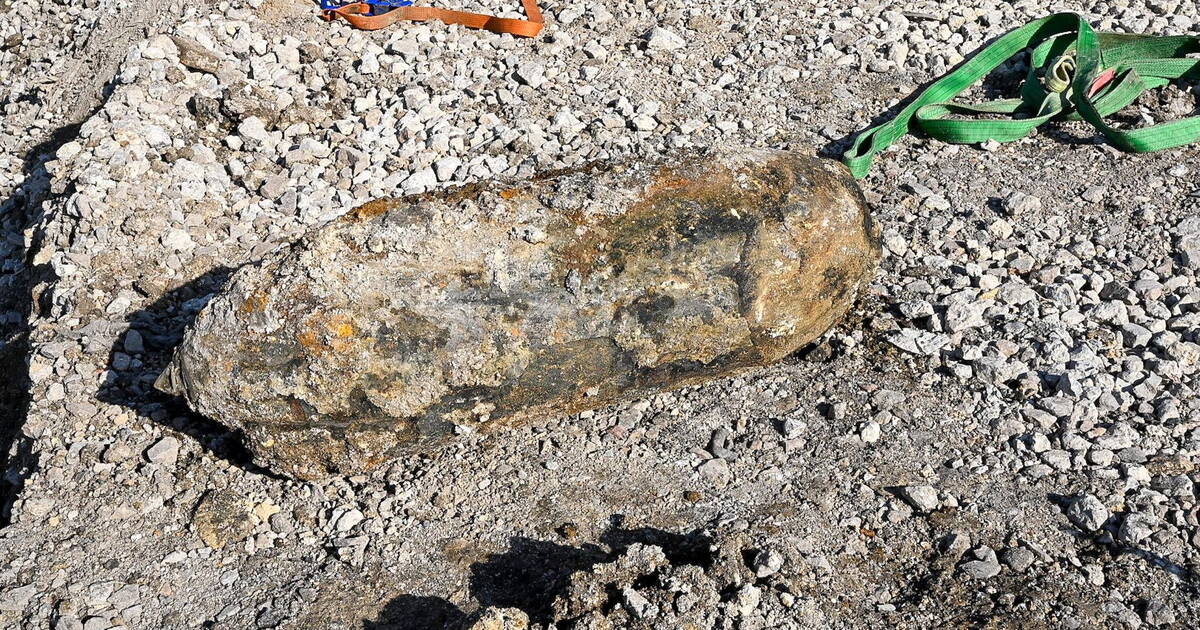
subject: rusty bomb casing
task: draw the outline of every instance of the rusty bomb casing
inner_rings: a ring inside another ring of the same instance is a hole
[[[262,262],[242,268],[197,317],[157,385],[184,398],[198,412],[242,431],[257,463],[280,473],[307,479],[358,472],[397,456],[430,448],[467,429],[488,432],[534,419],[570,414],[775,362],[822,335],[846,312],[876,266],[880,241],[858,187],[841,164],[789,152],[744,149],[668,156],[647,162],[596,166],[551,174],[523,183],[484,183],[450,191],[367,203]]]

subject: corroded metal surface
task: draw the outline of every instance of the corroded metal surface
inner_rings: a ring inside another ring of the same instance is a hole
[[[487,431],[535,418],[572,413],[774,362],[821,335],[845,312],[873,270],[879,253],[878,237],[856,184],[839,164],[785,152],[743,149],[736,152],[676,155],[649,164],[594,166],[518,184],[482,184],[444,193],[368,203],[263,263],[242,269],[198,317],[158,384],[160,388],[183,396],[200,413],[242,430],[259,464],[303,479],[358,471],[467,429]]]

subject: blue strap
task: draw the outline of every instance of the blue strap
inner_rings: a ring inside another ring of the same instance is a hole
[[[360,2],[377,7],[388,7],[393,8],[411,6],[414,2],[411,0],[320,0],[320,6],[322,10],[331,11],[346,5]]]

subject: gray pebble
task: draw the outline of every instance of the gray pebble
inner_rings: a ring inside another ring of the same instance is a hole
[[[975,579],[988,579],[994,577],[1000,573],[1001,567],[997,559],[996,554],[990,547],[982,546],[971,551],[973,558],[962,563],[959,568],[966,575]]]
[[[757,577],[762,578],[767,577],[776,573],[781,569],[784,563],[784,556],[777,550],[773,548],[768,548],[757,551],[751,563],[751,568]]]
[[[1117,533],[1117,538],[1122,544],[1132,547],[1136,547],[1148,539],[1154,532],[1158,525],[1158,519],[1149,514],[1135,512],[1127,515],[1124,519]]]
[[[17,612],[22,612],[37,592],[35,585],[30,584],[22,586],[7,589],[0,593],[0,611]]]
[[[1075,525],[1085,532],[1092,532],[1098,530],[1106,523],[1110,516],[1110,510],[1097,498],[1090,494],[1076,497],[1070,504],[1067,510],[1067,517]]]
[[[167,466],[171,466],[175,464],[179,456],[180,443],[178,439],[167,435],[156,442],[148,448],[145,454],[148,461],[152,463]]]
[[[1035,560],[1035,554],[1027,548],[1021,547],[1015,547],[1007,550],[1004,554],[1004,563],[1015,572],[1020,573],[1025,571],[1032,565]]]
[[[1016,217],[1037,212],[1041,210],[1043,206],[1041,199],[1023,192],[1017,191],[1012,193],[1004,199],[1004,210],[1008,215]]]
[[[898,489],[898,494],[907,502],[919,511],[926,513],[932,512],[940,506],[940,502],[937,490],[931,486],[925,485],[917,485],[915,486],[904,486]]]

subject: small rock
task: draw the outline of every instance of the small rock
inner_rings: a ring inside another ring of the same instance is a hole
[[[468,630],[528,630],[530,624],[527,614],[519,609],[511,608],[502,609],[490,608],[483,613],[473,624],[469,626]]]
[[[987,303],[977,302],[970,302],[962,304],[953,304],[948,306],[943,320],[946,330],[952,333],[958,332],[982,326],[986,323],[984,316],[987,307]]]
[[[172,36],[170,38],[178,49],[180,63],[189,69],[215,75],[221,70],[222,62],[221,57],[203,46],[198,42],[184,37]]]
[[[898,489],[898,495],[903,499],[919,511],[927,513],[934,511],[940,506],[937,490],[931,486],[925,485],[919,485],[915,486],[904,486]]]
[[[275,533],[282,535],[289,535],[295,532],[295,527],[290,517],[285,512],[277,512],[269,517],[268,521],[271,528]]]
[[[968,535],[958,532],[952,532],[939,540],[939,547],[942,553],[949,556],[959,556],[966,552],[970,545],[971,541]]]
[[[130,329],[126,334],[124,342],[124,347],[125,351],[131,354],[139,354],[145,351],[143,338],[140,332],[136,330]]]
[[[181,229],[173,228],[160,238],[162,245],[174,251],[187,251],[193,249],[195,244],[187,231]]]
[[[807,424],[800,420],[793,418],[788,418],[783,421],[781,428],[783,436],[788,439],[795,439],[807,428]]]
[[[345,532],[351,530],[365,520],[365,516],[362,512],[356,509],[351,509],[346,511],[336,520],[335,529],[339,532]]]
[[[82,622],[74,615],[67,614],[59,617],[54,623],[53,630],[83,630],[84,627]]]
[[[210,548],[219,550],[225,547],[228,543],[243,540],[252,532],[253,526],[249,517],[248,503],[239,495],[227,490],[214,490],[205,494],[201,499],[193,515],[193,526],[201,540]]]
[[[1185,235],[1178,240],[1176,247],[1176,251],[1179,256],[1181,264],[1187,268],[1193,270],[1200,270],[1200,235]]]
[[[1137,546],[1151,536],[1158,525],[1158,519],[1149,514],[1141,513],[1131,513],[1125,517],[1118,531],[1117,538],[1122,544],[1129,546]]]
[[[462,160],[454,156],[450,156],[437,160],[434,164],[435,175],[438,181],[443,182],[451,180],[453,176],[462,165]]]
[[[732,602],[734,608],[740,616],[746,616],[753,612],[760,604],[762,595],[762,591],[751,584],[745,584],[742,588],[737,591]]]
[[[288,187],[289,181],[287,177],[282,175],[273,175],[267,177],[259,189],[259,193],[266,199],[271,200],[276,200],[283,196]]]
[[[657,610],[650,601],[635,589],[631,587],[625,587],[622,591],[622,599],[625,605],[630,611],[636,619],[647,619],[655,616]]]
[[[1143,618],[1147,624],[1154,627],[1168,626],[1176,623],[1176,616],[1169,606],[1161,600],[1151,599],[1146,604],[1143,614]]]
[[[967,575],[976,579],[988,579],[994,577],[999,574],[1001,567],[997,559],[995,552],[990,547],[982,546],[971,551],[974,560],[969,560],[960,565],[960,570]]]
[[[780,570],[784,563],[784,557],[780,552],[774,549],[765,549],[757,551],[751,563],[751,568],[759,578],[767,577],[774,574]]]
[[[1035,560],[1035,554],[1030,550],[1024,547],[1015,547],[1006,551],[1003,558],[1004,562],[1009,568],[1018,573],[1023,572],[1029,568]]]
[[[439,181],[436,172],[433,168],[426,168],[415,172],[404,181],[404,186],[407,191],[426,191],[435,187]]]
[[[136,455],[135,451],[125,442],[118,441],[107,447],[103,453],[102,460],[107,463],[117,463],[128,460]]]
[[[545,66],[539,62],[531,61],[518,65],[514,74],[515,78],[521,83],[529,86],[534,89],[538,89],[545,83],[546,79],[544,75],[545,70]]]
[[[1150,330],[1136,323],[1129,322],[1121,326],[1121,333],[1126,347],[1133,348],[1139,348],[1147,346],[1152,338],[1153,334]]]
[[[174,44],[171,39],[164,35],[159,35],[148,40],[141,53],[143,58],[154,60],[164,59],[177,52]]]
[[[997,219],[988,227],[988,231],[997,239],[1007,239],[1013,235],[1014,230],[1011,224],[1007,221],[1003,219]]]
[[[903,329],[898,333],[889,337],[889,342],[900,349],[913,354],[925,356],[932,356],[944,347],[949,344],[950,340],[946,335],[914,329]]]
[[[698,471],[701,477],[712,483],[719,485],[723,485],[729,482],[731,475],[727,460],[719,458],[715,458],[707,461],[700,465]]]
[[[1035,196],[1018,191],[1012,193],[1004,199],[1003,208],[1008,215],[1015,217],[1039,211],[1043,206],[1041,199]]]
[[[265,501],[255,505],[252,511],[256,518],[263,522],[267,522],[273,516],[281,512],[281,508],[270,501]]]
[[[0,596],[0,611],[15,612],[22,612],[36,593],[35,585],[29,584],[4,591]]]
[[[168,436],[161,439],[151,446],[145,453],[147,460],[152,463],[167,466],[171,466],[175,464],[178,458],[180,446],[179,439]]]
[[[1090,203],[1099,203],[1104,200],[1107,192],[1106,188],[1102,186],[1091,186],[1084,191],[1081,195],[1082,199]]]
[[[648,49],[655,50],[666,50],[668,51],[680,49],[686,45],[685,41],[675,33],[662,27],[655,27],[646,34],[646,45]]]
[[[256,116],[249,116],[238,125],[238,132],[240,137],[262,143],[267,140],[269,136],[264,123],[261,119]]]
[[[1109,509],[1097,498],[1091,494],[1079,496],[1073,500],[1067,510],[1067,516],[1069,520],[1083,531],[1090,532],[1098,530],[1106,523],[1110,516]]]
[[[727,447],[731,438],[730,433],[726,428],[718,428],[712,434],[708,450],[715,456],[724,459],[732,461],[737,460],[737,455]]]

